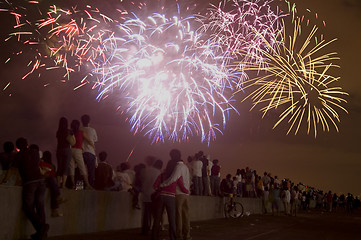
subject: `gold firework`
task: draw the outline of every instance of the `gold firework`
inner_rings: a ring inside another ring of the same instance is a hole
[[[331,61],[339,59],[336,52],[322,54],[327,46],[336,40],[326,41],[321,38],[321,41],[317,41],[316,34],[318,27],[315,25],[302,42],[301,30],[302,20],[298,17],[293,23],[293,31],[290,35],[286,36],[286,27],[283,22],[283,35],[279,36],[282,40],[273,42],[282,42],[272,47],[268,40],[263,38],[265,42],[268,46],[268,50],[260,50],[266,60],[266,66],[255,65],[252,63],[237,63],[237,66],[241,66],[248,70],[257,71],[257,76],[240,84],[242,91],[250,91],[250,93],[244,100],[251,98],[253,102],[252,109],[259,105],[264,117],[269,110],[281,110],[278,121],[275,123],[273,128],[277,127],[281,122],[287,121],[289,125],[288,134],[293,130],[296,136],[302,125],[307,125],[307,135],[313,130],[315,138],[317,135],[317,130],[321,127],[323,131],[329,131],[332,124],[338,132],[338,122],[340,122],[339,109],[347,113],[347,111],[341,104],[348,102],[342,97],[348,94],[342,90],[342,87],[334,86],[340,77],[334,77],[329,73],[332,68],[340,68]]]

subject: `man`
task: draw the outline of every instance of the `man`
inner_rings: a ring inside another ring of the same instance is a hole
[[[113,170],[112,166],[108,163],[106,162],[107,154],[105,151],[103,151],[99,153],[99,163],[95,171],[95,189],[100,190],[106,190],[114,185],[113,178]]]
[[[182,193],[182,191],[177,184],[176,193],[176,235],[177,239],[182,240],[191,240],[190,231],[189,206],[189,194]],[[189,191],[190,187],[190,175],[188,167],[186,166],[181,158],[181,152],[177,149],[172,149],[170,152],[171,161],[176,161],[177,164],[171,176],[160,185],[160,187],[164,187],[169,185],[176,181],[181,177],[183,178],[183,184],[185,188]]]
[[[160,160],[155,161],[155,157],[151,156],[147,156],[145,159],[146,167],[141,173],[141,187],[143,195],[143,207],[142,226],[141,235],[147,235],[150,229],[151,225],[153,208],[152,207],[152,203],[151,196],[154,191],[153,185],[157,178],[161,173],[162,165],[163,167],[163,162]]]
[[[195,155],[195,159],[191,162],[191,166],[193,175],[192,177],[194,189],[194,195],[202,195],[203,191],[202,178],[202,171],[203,163],[200,158],[201,157],[198,153]]]
[[[25,138],[19,138],[16,142],[16,147],[20,150],[15,157],[15,166],[19,169],[19,173],[23,184],[22,196],[23,208],[25,214],[32,224],[36,231],[36,233],[31,235],[32,240],[41,240],[46,239],[47,234],[49,226],[46,222],[44,204],[45,186],[44,179],[40,171],[39,164],[40,158],[39,151],[33,149],[29,149],[27,141]]]
[[[89,184],[93,187],[94,187],[95,174],[96,162],[96,154],[95,152],[94,143],[98,141],[98,139],[97,134],[95,129],[91,127],[89,127],[90,120],[90,116],[86,114],[81,117],[81,121],[83,126],[82,129],[81,129],[91,142],[87,140],[83,141],[83,156],[84,162],[87,167]]]

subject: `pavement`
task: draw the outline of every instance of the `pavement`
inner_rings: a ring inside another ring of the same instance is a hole
[[[354,211],[353,213],[348,213],[343,210],[339,210],[336,212],[327,212],[320,210],[313,210],[309,211],[301,211],[296,217],[286,216],[282,214],[278,216],[273,216],[269,214],[263,215],[254,215],[246,216],[236,219],[219,219],[197,222],[191,222],[191,233],[193,240],[299,240],[341,240],[345,239],[350,240],[357,239],[361,239],[361,210]],[[49,237],[48,240],[143,240],[150,240],[150,236],[146,236],[140,235],[140,229],[130,229],[126,230],[77,235],[70,235],[53,237]],[[162,235],[161,240],[168,240],[167,231],[162,231]]]

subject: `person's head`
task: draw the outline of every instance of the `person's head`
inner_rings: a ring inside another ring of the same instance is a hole
[[[48,162],[46,163],[52,164],[52,155],[50,151],[44,151],[43,156],[43,158],[42,156],[44,162]]]
[[[8,141],[3,144],[3,148],[5,153],[10,153],[14,151],[15,147],[13,143],[9,141]]]
[[[215,159],[211,162],[215,165],[218,165],[219,160],[217,159]]]
[[[241,169],[237,169],[236,171],[236,175],[241,175]]]
[[[151,155],[147,156],[146,155],[145,162],[148,166],[152,166],[154,163],[156,159],[154,156],[149,156]]]
[[[121,163],[120,168],[121,171],[124,171],[129,169],[129,164],[125,163],[127,162],[122,162],[124,163]]]
[[[90,120],[90,116],[86,114],[85,114],[81,116],[81,121],[83,126],[87,127],[89,124]]]
[[[26,139],[22,137],[21,137],[17,139],[16,142],[16,146],[20,151],[23,150],[27,149],[28,145],[28,143]]]
[[[134,171],[135,171],[138,176],[142,170],[142,169],[146,168],[146,165],[144,163],[140,163],[134,166]]]
[[[68,122],[67,118],[63,117],[62,116],[59,120],[58,130],[61,131],[67,130],[68,128]]]
[[[231,174],[227,174],[226,177],[226,179],[231,179],[232,175]]]
[[[104,151],[103,151],[99,153],[99,160],[100,162],[104,162],[105,161],[107,157],[107,153]]]
[[[267,176],[267,172],[264,172],[264,176]]]
[[[175,160],[169,160],[168,162],[165,170],[164,173],[166,177],[166,178],[170,177],[177,163]]]
[[[73,120],[71,123],[71,128],[74,134],[77,133],[80,127],[80,122],[77,120]]]
[[[181,159],[181,154],[180,150],[176,149],[172,149],[169,154],[171,158],[171,160],[178,161],[182,160]]]
[[[190,156],[188,156],[187,160],[189,163],[193,161],[193,158]]]
[[[159,159],[157,160],[156,160],[153,166],[154,166],[154,168],[161,170],[163,166],[163,161]]]

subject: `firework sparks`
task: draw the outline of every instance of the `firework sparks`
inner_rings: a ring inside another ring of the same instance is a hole
[[[282,26],[279,21],[284,15],[278,8],[274,11],[271,6],[272,0],[261,1],[259,0],[233,0],[220,2],[218,6],[212,5],[206,17],[199,18],[203,24],[200,31],[211,32],[210,36],[210,40],[225,47],[224,51],[233,58],[238,59],[239,68],[244,73],[240,79],[240,83],[247,78],[247,73],[244,71],[242,62],[252,62],[259,66],[264,66],[264,58],[262,52],[267,51],[275,45],[279,43],[278,37],[282,31]],[[265,44],[264,38],[267,39],[269,44]],[[247,54],[239,54],[240,51]],[[232,9],[229,11],[226,9]]]
[[[129,19],[119,26],[120,37],[113,37],[104,41],[104,50],[109,56],[103,67],[98,68],[94,72],[102,76],[98,84],[100,88],[99,99],[105,98],[110,94],[121,98],[128,103],[119,108],[131,115],[129,120],[135,133],[144,131],[154,142],[161,141],[168,139],[175,141],[188,140],[190,135],[200,135],[202,141],[208,141],[208,143],[216,137],[216,131],[221,132],[222,126],[224,127],[230,110],[235,110],[231,104],[232,86],[236,78],[236,73],[232,73],[225,67],[225,55],[215,55],[219,50],[219,45],[211,44],[203,39],[201,35],[193,31],[191,24],[195,22],[194,18],[180,19],[176,17],[168,18],[160,14],[154,14],[144,21],[136,17]]]
[[[9,4],[8,12],[15,17],[16,25],[13,27],[15,31],[10,34],[6,41],[14,38],[23,45],[22,49],[14,55],[23,56],[25,52],[29,53],[24,49],[29,48],[32,55],[28,65],[31,69],[28,73],[23,76],[23,79],[43,67],[46,69],[53,69],[62,68],[66,70],[65,77],[69,78],[69,74],[76,71],[79,71],[81,67],[85,67],[89,68],[84,72],[90,72],[92,68],[96,67],[96,63],[95,59],[102,57],[102,50],[101,46],[103,37],[108,37],[113,33],[107,29],[107,23],[114,21],[101,13],[97,8],[93,8],[89,5],[84,9],[80,10],[74,7],[66,9],[57,8],[54,4],[44,15],[39,8],[35,11],[31,8],[20,7]],[[30,1],[29,4],[37,5],[37,1]]]
[[[270,52],[260,49],[267,60],[267,65],[261,69],[252,63],[248,63],[247,70],[262,71],[265,73],[244,83],[244,89],[249,88],[252,92],[244,99],[251,98],[254,104],[253,107],[260,106],[264,117],[267,111],[281,109],[280,119],[275,123],[274,128],[278,126],[281,122],[286,121],[290,124],[287,134],[294,130],[295,136],[304,123],[307,127],[307,135],[313,130],[315,138],[320,127],[324,131],[330,131],[330,123],[338,131],[337,124],[340,120],[338,109],[347,113],[347,110],[341,105],[347,101],[342,97],[348,94],[339,87],[334,85],[340,79],[329,74],[332,68],[340,68],[332,62],[339,59],[336,52],[324,53],[326,48],[335,40],[328,41],[322,40],[320,41],[315,37],[318,30],[317,26],[314,26],[305,37],[301,34],[302,19],[292,15],[294,19],[293,24],[293,32],[288,36],[286,36],[286,26],[282,38],[282,44],[277,44],[274,48],[265,38],[264,41],[272,51]]]

